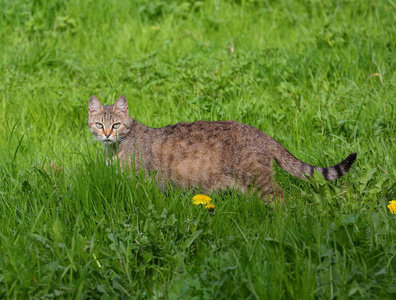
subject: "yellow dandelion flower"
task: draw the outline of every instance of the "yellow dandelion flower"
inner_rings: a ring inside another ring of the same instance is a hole
[[[396,214],[396,200],[389,201],[390,204],[387,206],[392,214]]]
[[[210,211],[208,212],[212,212],[215,210],[216,206],[213,204],[209,204],[204,207],[208,210]]]
[[[205,205],[209,204],[212,199],[209,196],[201,194],[197,194],[199,195],[195,195],[192,200],[195,205]]]

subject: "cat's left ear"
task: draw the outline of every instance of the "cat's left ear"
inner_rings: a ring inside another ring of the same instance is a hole
[[[102,111],[103,107],[101,103],[97,98],[96,96],[92,95],[89,100],[89,114],[92,115],[90,114],[98,113]]]
[[[113,111],[115,111],[119,113],[120,114],[128,115],[128,104],[126,99],[124,95],[121,95],[117,100],[113,107]]]

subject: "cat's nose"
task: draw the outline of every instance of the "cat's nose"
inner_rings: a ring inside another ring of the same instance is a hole
[[[105,132],[104,135],[107,137],[105,138],[109,138],[109,137],[111,133],[110,132],[108,133]]]

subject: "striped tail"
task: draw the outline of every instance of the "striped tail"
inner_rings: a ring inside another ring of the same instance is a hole
[[[275,152],[274,159],[279,166],[286,171],[292,175],[301,178],[305,180],[307,175],[312,177],[315,170],[319,171],[323,176],[327,180],[334,180],[342,176],[348,172],[351,167],[357,156],[357,153],[352,153],[345,159],[341,162],[333,166],[323,168],[319,167],[312,166],[299,160],[284,148],[282,147],[285,151],[279,151]]]
[[[315,169],[321,173],[326,180],[334,180],[342,176],[347,173],[355,160],[357,156],[357,153],[351,153],[346,159],[339,163],[333,166],[327,167],[326,168],[314,167]],[[313,176],[313,170],[311,175],[310,173],[309,175]]]

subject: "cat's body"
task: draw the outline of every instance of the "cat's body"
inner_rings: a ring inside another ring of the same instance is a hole
[[[139,123],[129,116],[127,102],[124,96],[120,97],[114,105],[103,106],[95,96],[91,96],[89,103],[89,124],[91,131],[112,153],[107,154],[117,158],[129,166],[134,165],[137,171],[143,169],[149,172],[154,171],[158,172],[159,184],[164,185],[169,181],[181,187],[189,188],[194,187],[206,192],[235,188],[245,193],[256,190],[262,197],[273,196],[282,198],[282,192],[273,179],[272,163],[273,159],[282,168],[294,176],[305,179],[305,175],[312,176],[315,169],[319,171],[327,180],[333,180],[345,174],[350,168],[356,157],[356,153],[351,154],[342,162],[334,166],[325,168],[315,167],[305,163],[297,159],[275,140],[254,127],[231,121],[216,121],[212,122],[202,121],[191,123],[181,123],[160,128],[150,128]]]

